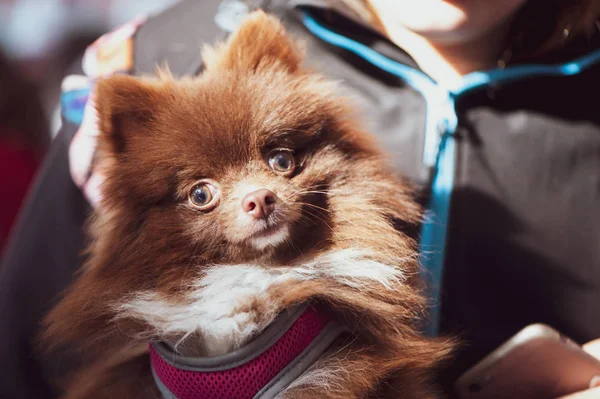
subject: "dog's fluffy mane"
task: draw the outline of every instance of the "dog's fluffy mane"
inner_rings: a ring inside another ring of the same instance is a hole
[[[113,77],[99,82],[95,95],[100,133],[98,159],[105,176],[103,199],[90,221],[88,258],[75,281],[45,319],[41,342],[44,347],[72,346],[81,349],[89,364],[71,379],[66,397],[133,397],[156,394],[149,388],[139,389],[143,380],[152,385],[145,347],[150,339],[161,339],[192,353],[215,355],[234,350],[265,328],[283,308],[310,301],[326,305],[351,329],[352,341],[334,350],[284,392],[285,397],[360,397],[380,395],[433,398],[428,382],[432,370],[448,355],[452,345],[448,341],[423,339],[414,326],[423,313],[426,304],[418,289],[416,243],[394,225],[417,225],[421,216],[410,189],[396,176],[371,138],[360,130],[347,103],[334,95],[335,88],[325,79],[302,68],[303,53],[275,18],[255,11],[226,43],[202,51],[206,69],[199,77],[175,79],[166,71],[153,78]],[[272,140],[293,144],[304,140],[305,160],[289,195],[304,205],[294,225],[295,234],[281,250],[267,250],[229,243],[222,237],[236,237],[225,221],[202,221],[185,206],[186,190],[197,177],[197,167],[232,179],[264,173],[254,156]]]

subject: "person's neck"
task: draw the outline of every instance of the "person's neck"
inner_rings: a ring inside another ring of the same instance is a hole
[[[387,25],[382,21],[383,28],[390,39],[410,55],[424,72],[441,85],[451,88],[459,85],[463,76],[471,72],[491,69],[497,66],[498,60],[506,35],[507,26],[501,26],[494,29],[482,36],[469,41],[457,43],[445,43],[441,41],[432,41],[409,30],[398,24],[391,24]]]

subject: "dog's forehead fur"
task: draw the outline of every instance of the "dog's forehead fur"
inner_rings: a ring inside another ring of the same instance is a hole
[[[298,78],[294,83],[290,77],[273,75],[269,78],[260,75],[248,76],[232,76],[226,73],[215,76],[207,76],[190,83],[170,82],[164,100],[154,106],[155,118],[146,136],[138,135],[130,139],[131,152],[145,158],[154,153],[156,157],[166,158],[175,164],[193,166],[203,175],[223,173],[225,168],[241,165],[264,154],[266,150],[280,147],[298,149],[317,137],[323,142],[327,137],[336,134],[334,107],[320,96],[304,88]],[[289,85],[295,85],[295,90],[289,90]]]

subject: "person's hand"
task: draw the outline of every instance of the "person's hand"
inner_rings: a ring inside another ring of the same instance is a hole
[[[600,399],[600,375],[592,380],[590,389],[559,398],[558,399]],[[584,350],[600,360],[600,339],[596,339],[583,346]]]

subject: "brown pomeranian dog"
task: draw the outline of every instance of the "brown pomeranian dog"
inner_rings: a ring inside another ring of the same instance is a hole
[[[41,342],[46,349],[64,346],[79,349],[83,365],[66,382],[64,398],[267,398],[362,398],[367,397],[438,398],[432,382],[433,372],[452,350],[451,340],[426,339],[415,327],[426,305],[418,287],[418,262],[415,242],[394,225],[419,225],[421,214],[409,188],[398,178],[370,136],[360,129],[347,102],[334,95],[335,85],[302,67],[303,53],[276,19],[259,11],[252,14],[227,42],[203,51],[205,70],[199,77],[174,79],[165,71],[154,78],[112,77],[99,82],[95,94],[100,132],[98,159],[105,176],[102,201],[90,221],[89,257],[76,279],[45,320]],[[203,381],[216,379],[228,382],[207,392]],[[218,364],[247,349],[248,356],[229,364]],[[284,325],[266,339],[262,338],[276,324]],[[313,342],[324,333],[330,338]]]

